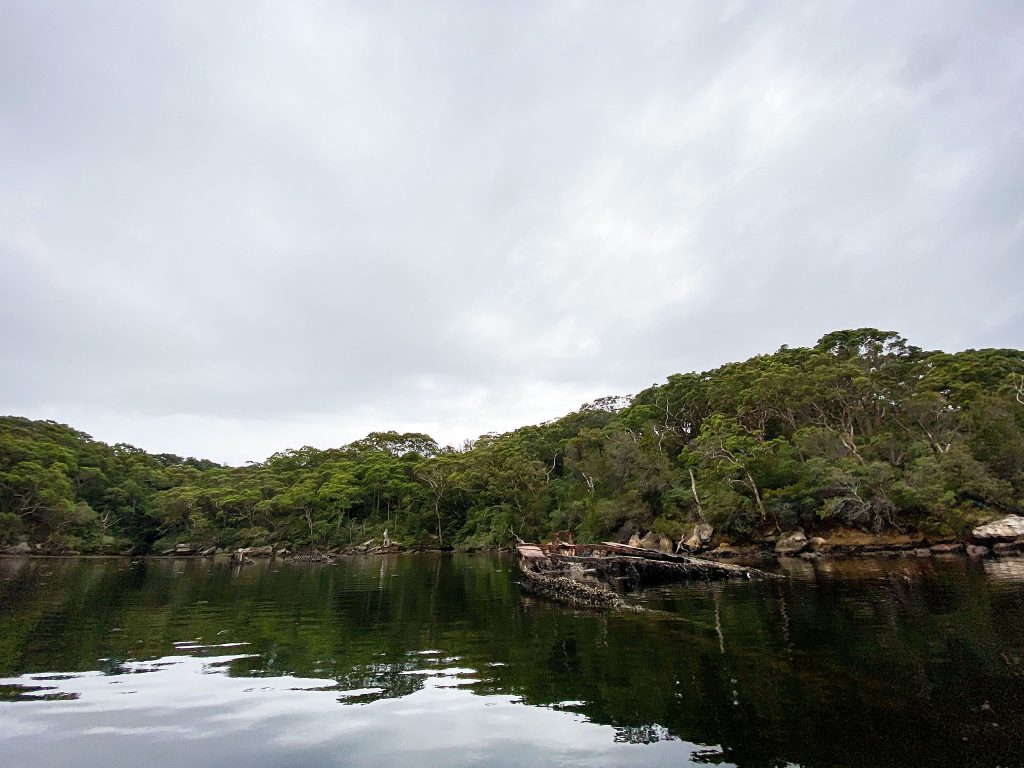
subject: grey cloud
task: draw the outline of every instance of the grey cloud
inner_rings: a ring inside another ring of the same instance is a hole
[[[593,396],[638,390],[674,371],[702,368],[788,344],[808,343],[836,327],[872,325],[899,329],[923,347],[1020,345],[1024,321],[1022,106],[1024,14],[1016,3],[687,4],[461,3],[117,4],[13,2],[0,29],[0,250],[0,410],[68,420],[104,438],[240,462],[298,442],[341,443],[370,428],[430,428],[446,441],[553,417]]]

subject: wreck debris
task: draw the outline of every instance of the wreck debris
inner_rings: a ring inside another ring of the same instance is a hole
[[[583,607],[607,609],[636,609],[623,600],[621,593],[656,585],[687,580],[747,579],[772,576],[757,569],[633,546],[606,542],[599,544],[569,544],[558,542],[551,544],[522,544],[517,546],[518,562],[522,577],[520,583],[526,591],[561,602]]]

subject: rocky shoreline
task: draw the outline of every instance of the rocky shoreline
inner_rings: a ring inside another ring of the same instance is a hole
[[[925,537],[888,537],[850,536],[844,530],[838,538],[808,537],[802,529],[791,530],[772,540],[766,540],[763,544],[738,547],[722,544],[714,549],[699,551],[702,558],[798,557],[805,560],[814,560],[824,557],[967,557],[974,559],[989,557],[1018,557],[1024,555],[1024,517],[1016,514],[975,527],[965,541],[935,541]]]
[[[14,546],[0,548],[0,556],[25,557],[125,557],[155,559],[206,559],[218,557],[229,557],[234,563],[251,564],[259,560],[277,559],[292,562],[314,563],[319,562],[331,562],[337,558],[345,556],[359,556],[437,551],[441,550],[418,547],[407,547],[391,544],[386,546],[374,544],[372,540],[360,545],[322,550],[303,548],[293,551],[284,546],[269,545],[231,549],[190,543],[183,543],[158,552],[135,553],[132,549],[119,552],[95,552],[83,553],[72,550],[51,550],[42,545],[30,545],[24,542]]]
[[[1011,515],[973,529],[964,540],[935,540],[924,536],[902,535],[875,535],[841,529],[830,536],[809,536],[800,528],[753,543],[735,545],[727,541],[717,541],[712,526],[703,523],[695,526],[690,536],[675,542],[666,536],[651,533],[641,536],[634,534],[628,541],[629,545],[670,553],[699,554],[702,558],[764,560],[786,557],[813,560],[824,558],[869,557],[966,557],[974,559],[1024,556],[1024,516]],[[231,549],[183,543],[159,552],[141,554],[132,551],[84,554],[74,551],[49,551],[42,545],[31,545],[26,542],[0,549],[0,556],[71,557],[77,556],[169,558],[211,558],[224,555],[239,564],[250,564],[260,560],[276,559],[295,563],[326,563],[342,557],[442,551],[435,548],[400,546],[389,542],[386,546],[372,539],[357,545],[323,550],[303,548],[293,551],[283,546],[271,545]],[[485,551],[478,549],[455,549],[462,552]],[[486,551],[505,551],[504,547]]]
[[[1024,555],[1024,516],[1011,515],[999,520],[974,528],[965,540],[936,540],[923,536],[901,535],[873,535],[855,531],[841,530],[831,537],[809,536],[801,529],[797,528],[755,543],[736,545],[724,541],[716,544],[713,527],[703,523],[695,526],[690,536],[674,542],[666,536],[649,533],[644,536],[635,535],[628,541],[631,545],[667,552],[685,552],[711,559],[771,559],[787,557],[811,560],[829,557],[968,557],[974,559],[993,557],[1014,557]]]

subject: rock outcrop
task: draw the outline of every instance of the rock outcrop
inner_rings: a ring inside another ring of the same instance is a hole
[[[189,557],[198,554],[199,550],[198,544],[190,543],[180,543],[172,547],[162,551],[161,554],[169,556],[184,557]]]
[[[992,549],[994,554],[1001,556],[1015,555],[1024,553],[1024,537],[1015,541],[1005,542],[998,542],[993,545]]]
[[[641,538],[637,533],[630,537],[628,544],[630,546],[659,551],[668,554],[674,553],[674,543],[666,536],[657,534],[653,532],[649,532]]]
[[[246,565],[254,564],[255,560],[248,556],[245,549],[241,548],[234,551],[231,556],[231,562],[235,564]]]
[[[1013,541],[1019,538],[1024,538],[1024,516],[1012,515],[973,529],[972,538],[976,543],[989,546],[995,543]]]
[[[782,536],[776,543],[775,548],[775,552],[780,555],[787,556],[796,556],[806,549],[809,543],[805,533],[801,530],[796,530]]]
[[[251,557],[273,557],[275,553],[273,545],[267,545],[265,546],[250,547],[239,550],[245,555]]]
[[[683,547],[692,552],[697,552],[705,548],[712,539],[714,533],[714,529],[710,524],[702,523],[695,526],[690,537],[683,542]]]

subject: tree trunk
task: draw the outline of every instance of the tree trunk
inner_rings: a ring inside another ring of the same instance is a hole
[[[705,519],[703,515],[701,503],[698,495],[694,473],[691,467],[688,471],[691,482],[691,491],[697,507],[698,516],[702,521]]]
[[[748,470],[744,469],[750,487],[754,495],[759,511],[762,523],[762,524],[766,522],[767,516],[763,502],[756,484],[752,476]]]

